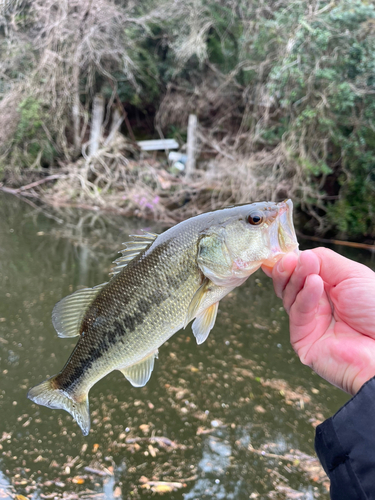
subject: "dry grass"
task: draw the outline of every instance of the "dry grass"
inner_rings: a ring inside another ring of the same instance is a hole
[[[219,154],[206,161],[201,161],[194,175],[188,179],[182,174],[173,173],[167,161],[143,155],[138,157],[131,143],[118,133],[111,144],[100,149],[95,156],[84,158],[70,164],[64,168],[65,175],[60,178],[52,188],[40,192],[43,200],[53,204],[60,203],[96,207],[119,213],[153,219],[169,225],[204,211],[214,210],[224,206],[263,199],[278,200],[293,196],[302,184],[296,166],[291,167],[282,145],[268,152],[259,152],[249,157],[233,152],[224,156]],[[211,150],[220,149],[221,144],[210,145],[201,130],[201,149],[211,147]]]

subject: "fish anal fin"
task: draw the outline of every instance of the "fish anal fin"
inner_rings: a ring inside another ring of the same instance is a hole
[[[209,334],[215,323],[216,318],[218,309],[219,302],[216,302],[206,309],[201,313],[197,316],[192,325],[192,330],[195,337],[198,345],[203,343],[207,338]]]
[[[189,305],[184,324],[184,329],[190,321],[196,317],[199,310],[203,302],[206,297],[207,292],[209,292],[210,282],[208,278],[204,278],[204,279],[201,285],[195,293]]]
[[[89,306],[102,289],[107,283],[104,283],[93,288],[88,288],[79,290],[59,301],[54,307],[52,313],[52,323],[59,337],[65,338],[78,336],[80,333],[80,327],[85,314]]]
[[[144,232],[140,235],[130,235],[130,237],[134,239],[128,242],[124,243],[125,248],[121,250],[122,256],[117,259],[113,262],[115,265],[112,269],[110,274],[114,276],[121,272],[127,265],[127,264],[152,244],[158,235],[153,233]]]
[[[154,366],[154,362],[158,355],[158,351],[155,351],[150,355],[144,358],[139,362],[129,367],[119,369],[131,384],[135,387],[143,387],[147,383],[151,376]]]
[[[42,405],[52,409],[63,409],[70,413],[76,421],[80,427],[84,436],[88,435],[90,428],[90,418],[88,397],[87,393],[77,401],[70,398],[62,391],[57,388],[55,383],[56,375],[29,390],[27,397],[36,404]]]

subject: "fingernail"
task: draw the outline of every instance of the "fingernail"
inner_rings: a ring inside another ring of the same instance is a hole
[[[284,268],[283,261],[283,257],[278,263],[278,271],[281,273],[283,273],[285,269]]]

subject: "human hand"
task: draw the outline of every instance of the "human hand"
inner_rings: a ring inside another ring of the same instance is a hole
[[[334,385],[354,395],[364,383],[375,375],[375,273],[365,266],[350,260],[326,248],[317,248],[301,252],[299,256],[292,253],[285,255],[272,269],[262,266],[263,271],[273,279],[276,295],[283,299],[283,304],[290,318],[290,336],[291,344],[303,363],[309,366],[318,374]]]

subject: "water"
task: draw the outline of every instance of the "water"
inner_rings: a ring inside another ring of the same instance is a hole
[[[327,481],[313,453],[314,425],[333,414],[349,397],[329,385],[300,363],[289,344],[287,318],[279,300],[274,296],[271,281],[260,271],[221,302],[216,327],[203,345],[197,346],[189,327],[176,335],[161,348],[152,377],[145,388],[133,388],[119,372],[114,372],[98,383],[90,392],[92,431],[84,438],[68,413],[35,406],[26,397],[28,388],[59,371],[67,359],[76,339],[59,339],[53,329],[50,318],[53,306],[61,298],[82,286],[93,286],[107,280],[111,264],[127,235],[146,227],[150,230],[161,230],[148,222],[67,210],[53,213],[52,219],[14,196],[1,195],[0,203],[0,498],[12,498],[17,494],[33,498],[94,498],[123,499],[152,498],[165,491],[163,498],[170,499],[328,499]],[[348,256],[374,267],[370,253],[349,250]]]

